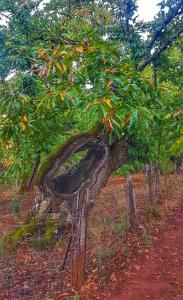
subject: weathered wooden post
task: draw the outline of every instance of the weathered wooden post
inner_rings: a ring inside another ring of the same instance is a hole
[[[131,230],[136,227],[137,223],[136,212],[136,204],[134,191],[133,186],[132,174],[127,177],[126,189],[127,197],[127,205],[128,209],[127,210],[128,224],[128,228]]]
[[[149,163],[146,167],[146,173],[148,186],[149,194],[149,201],[152,202],[154,201],[154,197],[153,184],[153,168],[151,163]]]
[[[155,169],[155,194],[157,197],[160,191],[160,169],[159,164],[158,164]]]
[[[87,228],[88,206],[89,194],[89,190],[87,189],[81,189],[78,194],[75,214],[73,220],[72,238],[73,242],[72,249],[72,287],[76,289],[77,290],[79,289],[84,279],[85,273],[86,250]]]

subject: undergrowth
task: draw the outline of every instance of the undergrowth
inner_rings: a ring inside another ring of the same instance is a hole
[[[34,219],[30,221],[32,222],[22,224],[21,226],[5,234],[1,234],[0,239],[0,257],[4,256],[5,254],[9,254],[15,251],[22,240],[26,238],[28,246],[35,249],[36,250],[42,250],[49,249],[53,246],[54,246],[57,240],[56,232],[60,225],[58,223],[54,223],[50,221],[45,222],[44,224],[40,224],[38,219]]]
[[[147,220],[154,219],[160,220],[162,217],[162,211],[161,207],[156,204],[149,204],[145,206],[144,209],[144,214]]]

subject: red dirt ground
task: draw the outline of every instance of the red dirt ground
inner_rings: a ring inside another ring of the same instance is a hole
[[[162,190],[160,207],[162,208],[162,220],[148,220],[144,218],[144,207],[148,202],[147,188],[144,174],[135,174],[133,178],[137,205],[137,214],[139,218],[139,225],[144,227],[147,235],[153,237],[149,244],[145,245],[143,239],[133,234],[128,234],[127,238],[119,238],[110,224],[114,225],[119,223],[118,215],[124,200],[125,178],[110,178],[107,185],[92,212],[88,245],[87,281],[79,293],[80,297],[68,297],[73,293],[70,288],[70,260],[64,273],[57,270],[63,258],[63,242],[62,238],[54,248],[40,251],[27,247],[26,241],[22,241],[16,253],[10,256],[5,256],[0,262],[0,300],[72,300],[132,300],[183,300],[183,177],[176,175],[162,176]],[[11,214],[9,203],[15,193],[14,189],[0,194],[0,232],[8,231],[18,226],[18,221]],[[29,195],[24,195],[21,200],[21,221],[24,220],[34,200],[34,192]],[[102,256],[102,265],[98,264],[96,259],[98,249],[100,254],[108,256]],[[124,253],[125,246],[129,254]],[[105,252],[112,249],[112,253]]]
[[[163,232],[158,237],[156,243],[152,246],[150,250],[146,255],[146,257],[139,258],[135,263],[135,264],[122,280],[121,288],[119,284],[116,292],[108,299],[113,300],[137,300],[154,299],[160,300],[183,299],[183,202],[181,207],[169,217],[168,222]]]

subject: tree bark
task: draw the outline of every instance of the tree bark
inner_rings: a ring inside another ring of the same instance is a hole
[[[40,166],[37,181],[38,191],[33,209],[30,215],[31,218],[38,216],[42,221],[54,214],[57,214],[62,220],[71,224],[74,216],[73,214],[76,210],[78,193],[79,193],[81,189],[88,189],[89,195],[88,205],[90,210],[101,190],[105,185],[108,179],[113,172],[127,160],[128,145],[122,140],[115,140],[112,145],[109,145],[103,132],[97,132],[87,135],[80,135],[71,140],[54,155],[51,155],[45,163],[45,166]],[[69,158],[70,156],[84,150],[88,150],[85,156],[79,163],[79,164],[60,176],[54,175],[62,168]]]
[[[23,180],[19,189],[19,193],[22,194],[31,190],[34,184],[35,179],[36,175],[37,172],[39,167],[40,161],[40,154],[37,154],[37,155],[34,165],[32,173],[30,177]]]
[[[37,180],[38,192],[36,196],[35,204],[28,218],[37,218],[42,222],[49,218],[55,218],[55,216],[65,224],[72,227],[72,239],[71,243],[72,255],[72,286],[78,290],[84,278],[86,246],[86,242],[87,216],[100,192],[113,172],[127,160],[128,156],[128,146],[126,142],[122,140],[115,140],[109,145],[104,133],[96,131],[97,132],[77,136],[73,138],[65,145],[60,148],[56,153],[51,155],[40,168],[38,173]],[[85,156],[78,164],[62,174],[60,176],[56,175],[64,166],[67,162],[70,156],[83,150],[87,151]]]
[[[37,155],[33,169],[33,170],[32,174],[28,182],[28,191],[31,189],[34,183],[35,177],[39,167],[40,161],[40,154],[37,154]]]

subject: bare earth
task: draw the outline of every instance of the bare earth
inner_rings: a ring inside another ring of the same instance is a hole
[[[151,249],[146,256],[136,261],[136,268],[132,268],[132,269],[123,280],[123,282],[118,287],[117,292],[110,297],[111,300],[137,300],[154,299],[160,300],[183,299],[183,202],[181,207],[169,217],[168,221],[164,230],[159,236]]]
[[[93,210],[89,226],[87,280],[78,294],[71,290],[70,283],[70,258],[64,272],[60,272],[58,267],[62,261],[65,247],[65,239],[61,237],[55,247],[41,251],[28,247],[26,240],[23,240],[17,250],[11,255],[3,256],[0,262],[0,300],[86,300],[183,300],[183,176],[170,174],[161,178],[163,191],[161,196],[162,220],[148,220],[144,218],[144,208],[148,202],[147,188],[144,174],[137,174],[133,175],[137,206],[137,212],[139,217],[139,224],[146,227],[146,238],[150,235],[152,239],[149,244],[145,245],[143,240],[134,234],[129,234],[125,240],[114,231],[115,224],[119,224],[120,210],[124,203],[124,195],[125,179],[120,177],[110,179]],[[34,192],[29,195],[25,195],[21,200],[21,217],[18,221],[11,213],[10,201],[17,192],[12,189],[0,192],[0,234],[15,228],[24,220],[34,201]],[[127,254],[124,249],[128,249]]]

